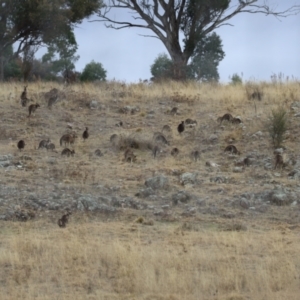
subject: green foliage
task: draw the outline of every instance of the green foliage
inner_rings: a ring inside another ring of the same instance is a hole
[[[75,68],[75,63],[79,58],[79,56],[75,54],[78,48],[76,40],[73,32],[69,32],[64,36],[60,36],[55,39],[48,47],[48,51],[42,58],[42,62],[46,63],[50,63],[52,67],[51,70],[54,74],[62,74],[66,72],[73,71]]]
[[[17,79],[21,78],[21,60],[17,58],[13,58],[13,48],[12,46],[8,46],[3,53],[3,58],[4,68],[3,72],[4,80],[8,80],[11,78],[17,78]]]
[[[62,36],[66,37],[71,32],[73,32],[74,26],[82,21],[82,19],[88,17],[97,11],[102,5],[102,0],[53,0],[49,1],[39,0],[0,0],[0,53],[8,46],[18,42],[19,45],[16,53],[21,53],[28,45],[32,46],[37,45],[54,43],[58,37]]]
[[[183,33],[185,37],[183,41],[184,41],[184,52],[189,56],[194,55],[196,47],[203,38],[203,28],[214,18],[218,15],[222,14],[229,6],[231,0],[188,0],[184,7],[180,28]]]
[[[235,85],[239,84],[242,84],[243,82],[241,76],[240,76],[236,73],[234,73],[230,78],[231,80],[231,84]]]
[[[283,141],[284,141],[284,136],[288,128],[288,120],[287,111],[282,107],[280,107],[275,110],[272,110],[272,112],[267,123],[267,127],[272,140],[273,145],[276,149],[277,148],[281,146]]]
[[[182,74],[185,74],[185,78],[189,79],[193,79],[206,82],[211,81],[218,81],[219,79],[218,66],[220,61],[224,58],[225,54],[222,48],[222,43],[220,37],[215,33],[207,36],[203,36],[198,42],[195,49],[191,62],[188,66],[184,65],[180,67]],[[174,64],[170,58],[165,54],[160,54],[155,60],[151,67],[151,74],[155,80],[168,79],[174,79]]]
[[[165,54],[159,54],[157,58],[155,59],[153,64],[151,66],[151,73],[154,79],[157,80],[168,79],[172,78],[172,72],[173,64],[171,59]]]
[[[191,71],[191,75],[194,79],[205,82],[212,81],[218,81],[219,79],[218,66],[220,61],[225,57],[225,53],[222,49],[222,42],[220,37],[215,33],[202,37],[197,44],[190,64]]]
[[[80,77],[80,80],[85,82],[90,81],[94,81],[98,80],[101,81],[105,81],[106,79],[106,74],[107,72],[103,67],[101,63],[97,63],[93,61],[86,65]]]

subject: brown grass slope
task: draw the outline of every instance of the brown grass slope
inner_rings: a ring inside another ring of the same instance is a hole
[[[172,206],[172,202],[147,204],[157,206],[168,204],[171,208],[163,214],[154,216],[152,211],[133,211],[125,207],[120,208],[115,217],[82,212],[73,213],[65,229],[58,228],[57,219],[63,214],[45,209],[36,212],[36,219],[25,223],[1,221],[0,240],[0,271],[2,299],[216,299],[220,300],[273,299],[298,299],[300,266],[298,232],[299,206],[269,206],[267,213],[256,214],[249,210],[228,206],[228,199],[238,194],[253,192],[278,185],[290,189],[297,189],[298,180],[290,180],[287,175],[293,167],[289,165],[279,170],[265,170],[261,163],[244,168],[242,173],[232,173],[235,160],[241,159],[254,152],[258,158],[273,158],[273,149],[265,124],[272,110],[282,105],[289,113],[290,125],[285,144],[286,152],[297,160],[300,144],[298,136],[300,121],[290,104],[300,101],[300,86],[298,82],[274,85],[265,83],[259,84],[259,90],[263,90],[262,100],[251,99],[251,86],[207,85],[194,83],[136,84],[125,85],[117,82],[98,84],[76,85],[65,87],[52,83],[37,82],[27,85],[27,96],[41,107],[28,119],[28,109],[21,106],[20,96],[24,86],[13,83],[0,84],[0,154],[13,154],[15,163],[22,162],[23,168],[2,169],[0,181],[9,187],[46,193],[55,190],[89,193],[98,193],[97,187],[117,188],[120,194],[134,196],[148,177],[160,174],[168,176],[172,191],[185,190],[205,200],[208,207],[218,207],[219,214],[197,212],[191,216],[184,215],[185,205]],[[62,135],[74,131],[78,137],[71,147],[75,152],[74,157],[65,158],[60,155],[62,148],[58,143]],[[154,158],[152,153],[154,133],[162,130],[164,125],[169,125],[173,132],[163,132],[170,145],[160,145],[161,152]],[[185,172],[198,172],[202,184],[194,186],[182,186],[177,175]],[[43,95],[54,87],[65,94],[49,109]],[[22,196],[0,205],[0,214],[17,206],[23,209]],[[226,113],[241,117],[243,124],[233,124],[225,121],[220,125],[216,119]],[[198,122],[196,128],[187,128],[180,136],[177,131],[178,123],[189,118]],[[133,144],[137,162],[124,162],[124,147]],[[57,152],[38,149],[39,141],[49,138],[55,144]],[[234,144],[241,153],[238,157],[223,152],[227,144]],[[231,177],[227,184],[216,184],[208,179],[219,175]],[[154,219],[153,227],[134,222],[140,215],[147,219]],[[27,143],[22,152],[17,149],[17,142],[22,139]],[[120,142],[113,145],[110,141],[111,134],[118,134]],[[200,151],[200,159],[196,161],[189,155],[196,149]],[[84,143],[81,133],[89,127],[89,137]],[[176,157],[169,155],[174,146],[181,150]],[[104,155],[96,158],[93,152],[99,148]],[[206,162],[215,162],[219,168],[207,167]],[[177,106],[177,114],[169,113]],[[116,126],[121,120],[124,126]]]

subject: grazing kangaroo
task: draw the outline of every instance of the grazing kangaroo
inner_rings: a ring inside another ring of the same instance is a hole
[[[25,145],[26,145],[24,141],[25,140],[20,140],[17,144],[18,149],[21,151],[23,148],[24,150]]]
[[[173,107],[170,112],[170,114],[174,116],[175,115],[178,113],[178,108],[177,107]]]
[[[227,113],[225,114],[221,117],[218,118],[218,123],[219,121],[221,125],[224,120],[231,122],[232,122],[233,118],[233,116],[231,114]]]
[[[197,121],[195,120],[193,120],[189,118],[185,120],[185,125],[191,128],[196,126],[197,125]]]
[[[242,123],[241,119],[239,117],[235,117],[231,120],[232,124],[238,124]]]
[[[61,154],[62,156],[66,155],[67,157],[72,156],[73,157],[75,153],[75,151],[73,150],[68,149],[70,148],[66,148],[62,150]]]
[[[170,126],[168,125],[164,125],[162,129],[162,134],[165,130],[167,132],[171,132],[172,131]]]
[[[235,166],[250,166],[251,162],[249,157],[247,157],[243,159],[235,162]]]
[[[160,143],[167,145],[169,145],[169,143],[166,138],[163,134],[159,132],[155,132],[153,136],[154,141]]]
[[[48,143],[46,147],[48,152],[49,149],[50,150],[54,151],[55,149],[55,145],[53,143],[49,143],[49,145]]]
[[[24,86],[24,88],[23,92],[22,92],[20,97],[22,106],[25,107],[27,106],[27,102],[30,100],[27,98],[27,86],[28,85]]]
[[[58,221],[58,226],[61,228],[65,228],[67,223],[68,223],[68,220],[69,216],[73,213],[69,212],[67,213],[61,217]]]
[[[171,155],[175,157],[179,154],[179,149],[175,147],[175,149],[174,147],[171,151]]]
[[[32,116],[30,115],[33,114],[36,110],[36,109],[40,107],[40,105],[38,104],[31,104],[28,109],[29,110],[29,114],[28,117]]]
[[[83,132],[82,136],[84,140],[85,141],[89,136],[88,127],[85,128],[87,129]]]
[[[232,145],[228,145],[224,150],[224,152],[229,152],[233,154],[239,154],[241,153],[237,150],[236,146]]]
[[[50,139],[48,138],[49,139],[40,141],[38,149],[44,148],[48,148],[47,147],[50,142]]]
[[[133,151],[131,149],[127,149],[124,154],[124,158],[125,162],[129,162],[131,163],[136,161],[136,155],[134,155]]]
[[[62,146],[64,142],[65,147],[68,144],[74,144],[75,140],[77,137],[78,136],[74,133],[69,133],[71,134],[66,134],[61,137],[60,142],[61,147]]]
[[[96,149],[94,153],[95,155],[99,157],[103,156],[103,154],[100,149]]]

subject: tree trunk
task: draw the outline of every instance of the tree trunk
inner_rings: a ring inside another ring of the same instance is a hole
[[[173,78],[176,80],[182,81],[187,79],[187,72],[186,74],[187,66],[187,61],[184,57],[183,53],[180,50],[180,53],[173,53],[173,55],[171,56],[173,63]]]

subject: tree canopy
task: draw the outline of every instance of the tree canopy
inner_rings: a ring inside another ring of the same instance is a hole
[[[80,80],[83,81],[87,82],[88,81],[94,81],[98,80],[101,81],[105,81],[106,79],[106,74],[107,72],[103,67],[101,63],[96,63],[94,60],[86,65],[80,77]]]
[[[295,5],[284,10],[280,11],[273,8],[263,0],[192,0],[104,0],[104,6],[98,14],[100,19],[98,21],[106,22],[107,27],[118,29],[137,27],[138,28],[144,28],[152,31],[152,34],[144,36],[158,38],[165,46],[174,64],[174,77],[180,79],[185,78],[184,70],[195,51],[200,39],[213,32],[215,29],[228,24],[228,20],[241,13],[261,13],[267,15],[272,15],[279,18],[299,13],[300,9],[300,5]],[[116,18],[112,11],[118,9],[127,10],[132,17],[129,21]],[[180,37],[183,36],[183,45],[182,47]]]
[[[222,44],[221,39],[216,33],[212,33],[212,34],[202,37],[197,44],[194,53],[190,62],[186,67],[185,71],[187,79],[193,79],[199,81],[205,82],[212,81],[218,81],[219,79],[218,66],[220,61],[224,58],[225,54],[222,48]],[[151,73],[153,76],[153,80],[174,79],[174,64],[170,58],[165,54],[160,54],[155,60],[151,68]]]
[[[0,0],[0,57],[6,48],[16,43],[18,46],[14,54],[15,56],[25,51],[27,47],[53,44],[58,43],[63,40],[71,43],[73,28],[85,18],[90,16],[99,10],[102,4],[102,0],[53,0],[49,1],[39,0]]]

